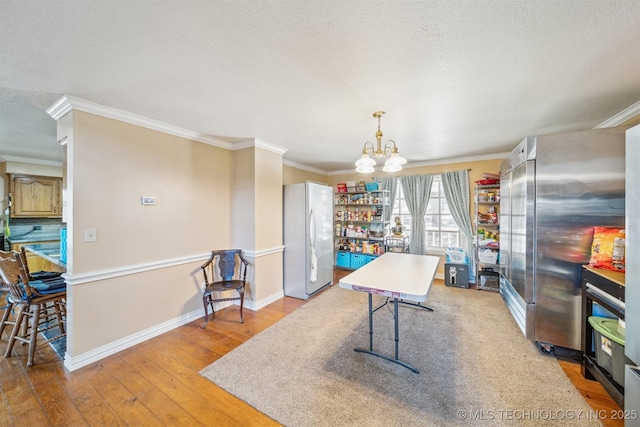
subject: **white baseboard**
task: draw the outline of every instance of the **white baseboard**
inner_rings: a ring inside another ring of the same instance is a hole
[[[69,371],[74,371],[95,362],[152,338],[189,323],[193,321],[204,317],[204,308],[201,308],[180,316],[147,329],[76,356],[72,356],[68,353],[65,354],[64,365]],[[284,297],[283,291],[279,291],[257,302],[246,300],[244,308],[254,311],[258,310]],[[231,302],[226,302],[216,306],[216,311],[234,304]],[[235,305],[239,305],[238,301]]]
[[[269,296],[258,301],[245,301],[245,308],[248,308],[254,311],[257,311],[274,302],[284,297],[283,288],[277,292],[274,293]]]
[[[64,365],[69,371],[73,371],[140,343],[198,319],[204,317],[204,308],[202,308],[180,316],[129,336],[110,343],[76,356],[72,356],[68,353],[65,354]]]

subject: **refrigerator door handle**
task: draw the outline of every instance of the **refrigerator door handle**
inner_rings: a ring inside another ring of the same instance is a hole
[[[315,247],[316,239],[316,228],[315,224],[313,208],[310,209],[309,220],[309,236],[311,247]]]
[[[310,270],[309,279],[311,283],[316,283],[317,279],[318,262],[315,251],[316,235],[316,228],[315,224],[313,208],[311,207],[309,217],[309,232],[310,254]]]

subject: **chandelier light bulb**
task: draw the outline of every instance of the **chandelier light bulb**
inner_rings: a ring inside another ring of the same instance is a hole
[[[406,159],[399,155],[399,154],[396,148],[393,153],[391,155],[387,161],[386,159],[385,165],[390,164],[398,165],[402,165],[407,163]]]
[[[363,152],[363,153],[360,159],[359,159],[355,162],[355,166],[359,167],[362,166],[373,166],[376,164],[375,160],[370,157],[367,153]]]

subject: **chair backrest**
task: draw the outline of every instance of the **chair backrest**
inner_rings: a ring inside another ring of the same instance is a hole
[[[6,283],[2,276],[1,269],[0,272],[0,292],[4,292],[8,293],[9,291],[8,283]],[[3,259],[4,259],[4,257],[7,252],[0,250],[0,260]]]
[[[246,275],[248,262],[243,256],[241,250],[235,249],[230,250],[216,250],[212,251],[210,259],[202,267],[206,282],[210,283],[222,281],[237,280],[246,280]]]
[[[27,277],[31,277],[30,271],[29,270],[27,258],[26,253],[24,246],[20,246],[20,255],[24,271],[27,276]]]
[[[35,272],[32,274],[29,268],[28,263],[25,247],[21,246],[20,250],[20,254],[24,271],[26,275],[30,281],[45,280],[43,281],[56,280],[61,276],[62,272],[56,271],[43,271]]]
[[[22,259],[19,252],[12,251],[10,252],[0,251],[0,279],[12,298],[18,300],[31,298],[33,291],[29,284],[28,278],[23,267]]]

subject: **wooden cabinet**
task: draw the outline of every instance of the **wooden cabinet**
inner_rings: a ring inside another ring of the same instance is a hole
[[[41,271],[54,272],[65,272],[65,269],[50,261],[37,255],[29,256],[29,252],[27,250],[27,260],[30,272],[37,272]]]
[[[54,177],[31,176],[23,175],[15,175],[11,177],[11,186],[10,190],[12,197],[11,217],[18,218],[31,217],[62,217],[62,178]]]

